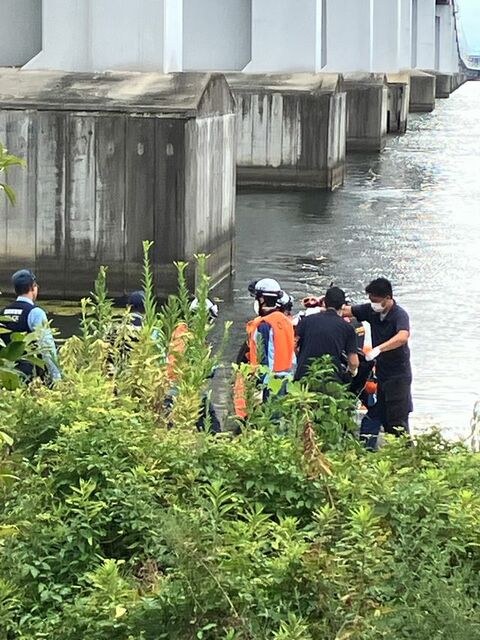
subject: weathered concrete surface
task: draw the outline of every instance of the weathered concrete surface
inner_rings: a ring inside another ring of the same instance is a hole
[[[443,99],[449,97],[454,90],[454,74],[452,73],[441,72],[433,70],[425,70],[425,72],[435,77],[435,97]]]
[[[320,74],[298,73],[294,74],[228,74],[227,79],[237,100],[238,128],[237,173],[239,185],[292,189],[315,188],[332,190],[343,184],[345,167],[346,95],[340,89],[340,77],[335,74]]]
[[[410,95],[410,81],[407,74],[387,74],[388,94],[388,108],[387,131],[390,133],[405,133],[407,129]]]
[[[435,75],[417,70],[408,71],[410,78],[410,112],[429,112],[433,111],[435,107],[436,87],[436,79]]]
[[[17,206],[11,207],[4,198],[0,198],[0,287],[9,288],[11,272],[25,265],[36,269],[44,294],[61,297],[78,297],[88,293],[99,266],[109,265],[109,284],[112,295],[121,296],[141,283],[142,239],[155,241],[154,260],[159,296],[175,290],[176,280],[172,260],[191,260],[196,252],[211,253],[209,269],[215,283],[232,272],[235,184],[235,102],[223,76],[206,74],[174,74],[170,75],[131,73],[85,74],[0,70],[0,138],[10,150],[27,159],[27,170],[11,170],[7,179],[18,195]]]
[[[452,76],[452,91],[454,91],[464,84],[464,83],[468,81],[468,77],[465,73],[461,72],[457,72],[459,73],[454,73]]]
[[[358,74],[345,74],[341,85],[347,96],[347,151],[382,151],[386,143],[388,112],[388,88],[384,74]]]
[[[448,98],[453,91],[453,74],[447,73],[443,73],[430,71],[427,73],[430,73],[436,77],[436,90],[435,94],[436,98]]]

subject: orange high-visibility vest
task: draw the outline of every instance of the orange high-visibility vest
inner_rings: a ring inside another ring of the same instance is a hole
[[[176,381],[176,374],[175,370],[177,357],[185,352],[188,334],[189,334],[188,326],[184,322],[180,322],[174,330],[169,345],[169,352],[167,356],[167,376],[170,381]]]
[[[262,322],[268,324],[272,330],[274,347],[274,355],[273,372],[283,372],[288,371],[292,368],[294,360],[294,352],[295,344],[294,329],[291,321],[281,311],[276,311],[266,316],[256,318],[247,324],[247,332],[249,340],[249,352],[250,364],[258,367],[257,346],[255,336],[256,331]]]
[[[233,392],[233,397],[235,416],[242,419],[247,419],[247,409],[246,386],[244,378],[242,374],[238,371],[235,378]]]

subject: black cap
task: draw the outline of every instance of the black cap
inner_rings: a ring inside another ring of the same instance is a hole
[[[25,269],[21,269],[13,274],[12,279],[12,283],[15,290],[18,294],[26,293],[30,291],[35,283],[37,282],[35,274],[31,270]]]
[[[142,291],[135,291],[130,294],[128,298],[127,304],[135,311],[143,312],[145,303],[145,293]]]

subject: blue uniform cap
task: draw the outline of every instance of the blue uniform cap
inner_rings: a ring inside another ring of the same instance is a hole
[[[144,311],[145,299],[145,293],[142,291],[135,291],[129,295],[127,304],[131,307],[132,310],[142,312]]]
[[[14,273],[12,277],[12,283],[15,289],[25,289],[28,287],[29,291],[37,281],[35,274],[30,270],[26,269],[22,269]]]

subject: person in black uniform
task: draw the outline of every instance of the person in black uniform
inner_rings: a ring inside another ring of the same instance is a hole
[[[300,380],[307,375],[313,360],[329,354],[334,364],[338,381],[343,382],[345,372],[342,363],[345,353],[347,358],[347,367],[352,377],[356,375],[359,364],[357,340],[354,328],[342,318],[342,310],[345,305],[345,292],[337,287],[332,287],[327,290],[325,297],[325,311],[304,317],[297,327],[298,349],[297,369],[295,375],[295,380]]]
[[[361,321],[367,321],[371,324],[372,342],[372,349],[366,356],[367,361],[376,361],[376,375],[378,380],[376,414],[386,433],[398,435],[409,433],[409,415],[412,410],[411,388],[412,376],[409,345],[410,325],[408,313],[397,304],[393,297],[393,290],[390,281],[385,278],[379,278],[372,281],[366,288],[370,303],[345,308],[344,313],[347,317],[352,316]]]

